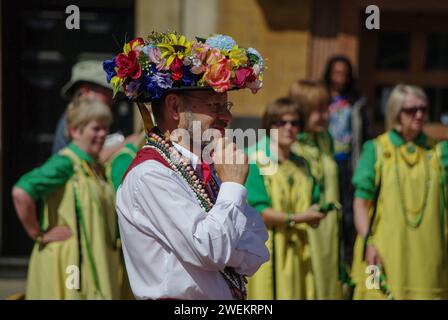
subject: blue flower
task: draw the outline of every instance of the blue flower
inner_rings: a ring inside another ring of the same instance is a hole
[[[138,81],[135,80],[130,82],[129,83],[126,88],[127,90],[130,94],[134,94],[139,90],[141,83]]]
[[[145,75],[144,80],[144,87],[145,91],[151,99],[159,99],[162,95],[164,90],[158,85],[156,78],[156,76],[149,76]]]
[[[210,46],[212,48],[218,48],[218,49],[230,51],[235,45],[237,45],[235,41],[232,37],[225,35],[218,34],[218,35],[211,37],[206,40],[206,44]]]
[[[182,68],[183,72],[183,76],[182,81],[184,85],[185,86],[189,87],[190,86],[194,86],[195,84],[195,78],[194,80],[195,75],[191,72],[189,67],[187,66],[183,66]]]
[[[116,75],[115,69],[116,65],[116,57],[115,57],[111,60],[105,60],[103,63],[103,69],[106,73],[107,78],[107,82],[110,83],[111,79]]]
[[[155,73],[154,79],[159,87],[165,89],[171,88],[173,83],[173,80],[171,79],[171,75],[167,73],[157,73],[156,75]]]

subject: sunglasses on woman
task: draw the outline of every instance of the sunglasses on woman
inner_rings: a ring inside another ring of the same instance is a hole
[[[421,106],[419,107],[415,106],[413,107],[409,107],[403,108],[399,111],[403,112],[408,115],[416,115],[419,110],[420,112],[421,110],[422,114],[426,114],[428,112],[428,108],[425,106]]]
[[[284,126],[289,123],[291,126],[296,127],[300,127],[301,125],[301,121],[299,120],[292,120],[294,121],[286,120],[277,120],[273,122],[273,125],[280,127]]]

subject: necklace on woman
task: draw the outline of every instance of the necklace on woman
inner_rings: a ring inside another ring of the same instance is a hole
[[[398,155],[397,148],[394,148],[395,155],[394,160],[395,178],[399,192],[399,200],[400,206],[406,222],[410,227],[417,228],[421,224],[426,206],[429,192],[429,183],[430,179],[429,166],[428,162],[425,156],[420,156],[423,160],[425,177],[424,180],[424,192],[423,197],[420,204],[416,209],[408,208],[406,205],[406,198],[403,192],[402,188],[402,184],[400,180],[398,160]],[[417,215],[416,219],[413,221],[410,220],[408,216],[408,212],[410,212]]]
[[[148,135],[147,143],[144,147],[153,149],[157,151],[175,172],[176,172],[186,181],[193,192],[201,207],[208,213],[213,207],[215,198],[213,192],[217,195],[220,189],[214,181],[210,185],[213,190],[211,193],[205,184],[195,173],[195,172],[189,163],[189,160],[182,157],[174,147],[172,143],[169,139],[164,139],[162,134],[158,128],[154,128]],[[245,277],[239,274],[231,267],[225,267],[225,269],[220,272],[230,289],[233,298],[237,300],[245,300],[247,297],[247,292],[246,285],[247,281]]]

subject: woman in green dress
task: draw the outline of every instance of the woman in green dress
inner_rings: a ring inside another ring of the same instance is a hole
[[[355,246],[352,276],[356,284],[354,299],[448,299],[448,267],[446,203],[446,169],[448,165],[447,149],[444,143],[438,145],[422,132],[428,109],[428,100],[422,88],[406,85],[397,85],[392,92],[386,108],[387,132],[364,144],[363,151],[353,178],[355,189],[354,212],[358,236]]]
[[[317,205],[309,207],[308,197],[311,191],[311,185],[303,167],[303,161],[289,151],[300,128],[300,118],[297,105],[287,98],[281,98],[268,105],[263,118],[263,128],[267,130],[267,135],[248,150],[249,157],[251,161],[249,173],[246,184],[248,192],[248,202],[261,214],[269,232],[267,246],[270,250],[271,259],[261,267],[254,276],[249,279],[248,286],[248,299],[315,299],[314,278],[311,267],[306,223],[317,227],[325,215],[317,211]]]
[[[300,80],[292,84],[290,91],[290,98],[298,104],[303,115],[304,125],[304,130],[298,134],[296,142],[292,147],[292,152],[305,160],[308,175],[312,181],[312,190],[308,199],[309,205],[314,204],[321,206],[328,206],[332,204],[335,208],[339,208],[338,167],[333,157],[333,141],[327,129],[329,116],[328,108],[330,100],[329,93],[323,85],[310,81]],[[316,299],[342,299],[342,284],[344,273],[343,258],[340,254],[341,246],[341,223],[340,210],[329,210],[326,218],[316,229],[308,228],[308,236],[310,242],[312,267],[315,277]]]
[[[117,225],[113,189],[104,177],[103,167],[97,160],[104,143],[112,117],[109,107],[98,101],[82,99],[71,103],[67,112],[68,129],[72,142],[42,165],[22,176],[14,187],[12,193],[15,207],[19,218],[28,234],[35,241],[29,264],[26,295],[26,299],[116,299],[120,297],[121,274],[120,251],[117,240]],[[43,200],[43,210],[38,214],[35,203],[39,200]]]

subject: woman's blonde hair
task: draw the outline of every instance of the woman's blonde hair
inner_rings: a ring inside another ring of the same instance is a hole
[[[427,105],[428,101],[427,96],[422,88],[417,86],[403,84],[399,84],[395,86],[390,95],[387,102],[385,120],[386,130],[390,130],[394,129],[401,132],[401,125],[399,122],[399,115],[402,107],[407,95],[411,94],[423,100]]]
[[[112,112],[108,106],[102,102],[98,100],[88,99],[76,99],[69,104],[66,114],[67,123],[66,132],[67,136],[69,136],[69,128],[73,128],[82,129],[89,123],[94,120],[103,121],[109,126],[113,120]]]
[[[328,91],[324,85],[318,82],[307,80],[299,80],[290,85],[289,95],[290,99],[297,103],[299,107],[301,113],[303,117],[303,122],[305,126],[308,121],[310,114],[324,105],[329,106],[331,99]]]

